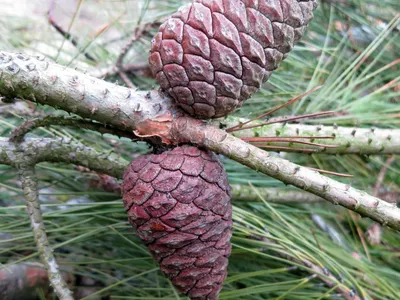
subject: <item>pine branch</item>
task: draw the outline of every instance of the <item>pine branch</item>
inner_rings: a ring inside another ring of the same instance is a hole
[[[136,92],[129,89],[99,80],[43,60],[14,54],[8,54],[2,53],[0,57],[0,93],[7,98],[27,98],[41,104],[47,104],[115,127],[124,130],[130,131],[141,137],[160,138],[162,142],[169,144],[193,143],[231,158],[253,169],[324,198],[334,204],[338,204],[400,231],[400,209],[366,193],[331,179],[307,168],[303,168],[286,160],[272,156],[267,152],[248,144],[218,128],[187,116],[173,105],[170,99],[154,91],[150,92]]]
[[[11,99],[18,98],[31,100],[40,104],[46,104],[99,122],[103,124],[111,125],[122,130],[134,131],[137,125],[147,119],[170,115],[176,113],[176,109],[171,100],[155,91],[141,92],[113,84],[100,79],[94,78],[77,71],[52,63],[41,57],[22,56],[21,54],[3,53],[0,57],[0,96]],[[325,144],[339,146],[335,148],[317,148],[315,153],[336,154],[345,154],[356,153],[368,155],[373,154],[400,154],[400,129],[370,129],[329,126],[319,126],[294,124],[272,124],[257,128],[235,132],[234,135],[238,137],[288,137],[309,135],[314,136],[334,136],[332,140],[323,140]],[[230,116],[225,119],[212,122],[217,127],[231,127],[245,120]],[[295,149],[303,149],[308,147],[296,144],[284,145],[290,148]],[[270,143],[278,149],[283,144],[275,143]]]
[[[16,156],[21,151],[29,158],[31,163],[50,162],[61,162],[74,164],[88,168],[114,177],[121,178],[124,171],[129,162],[121,158],[114,153],[103,153],[98,151],[93,148],[74,141],[68,138],[60,138],[56,139],[44,138],[27,138],[17,146],[13,143],[9,142],[8,139],[0,137],[0,164],[6,164],[14,167],[18,166],[18,160]]]
[[[400,154],[400,130],[395,129],[364,128],[315,125],[291,124],[282,123],[280,124],[272,124],[233,132],[233,135],[240,138],[263,137],[293,137],[294,140],[299,136],[308,136],[315,137],[311,142],[322,143],[332,146],[337,146],[336,148],[322,147],[315,148],[313,153],[336,154],[360,154],[364,155],[381,154]],[[246,119],[229,116],[220,123],[227,127],[231,127],[237,124],[246,122]],[[307,145],[295,144],[285,144],[277,142],[269,142],[268,145],[277,147],[284,145],[291,148],[294,153],[300,149],[307,149]],[[329,136],[333,139],[318,139],[318,136]],[[251,124],[257,125],[262,121],[253,121]]]
[[[248,201],[261,201],[259,195],[262,195],[265,200],[269,202],[284,203],[296,203],[307,204],[316,203],[324,201],[323,198],[314,195],[304,191],[291,189],[269,188],[256,188],[259,193],[254,193],[254,187],[243,185],[233,184],[235,185],[231,185],[232,191],[231,189],[232,197],[237,200]]]
[[[215,132],[210,137],[194,141],[198,144],[203,145],[216,152],[223,154],[265,174],[278,179],[286,183],[291,184],[327,200],[336,205],[341,205],[373,219],[382,224],[387,225],[400,231],[400,210],[394,203],[388,203],[349,186],[338,182],[307,168],[301,167],[286,160],[272,156],[265,152],[240,140],[212,127],[204,132]],[[22,148],[26,156],[30,156],[35,163],[43,161],[72,163],[83,166],[96,171],[120,178],[128,163],[113,154],[101,154],[93,149],[67,139],[28,139],[17,148],[5,139],[0,137],[0,163],[15,166],[14,156]],[[197,136],[192,132],[193,128],[186,127],[184,131],[187,135]],[[276,200],[282,200],[283,196],[276,196]],[[316,196],[308,198],[317,201]],[[226,135],[224,139],[217,133]],[[296,196],[301,198],[306,196],[301,194]]]
[[[35,138],[27,138],[17,147],[6,139],[0,137],[0,164],[15,165],[14,156],[22,149],[29,155],[30,159],[36,163],[41,162],[58,162],[71,163],[80,166],[86,167],[88,171],[95,171],[108,177],[120,179],[129,162],[123,159],[118,157],[114,154],[108,155],[100,153],[91,147],[65,139]],[[322,198],[300,190],[294,190],[274,188],[257,188],[258,192],[269,202],[286,203],[312,203],[324,201]],[[231,185],[233,198],[237,200],[248,201],[260,201],[259,195],[248,185]],[[104,179],[99,174],[98,185],[104,188],[106,184],[110,185],[109,182],[100,182]],[[120,193],[116,182],[108,191]]]
[[[88,76],[75,70],[53,63],[42,57],[34,57],[18,54],[0,53],[0,94],[3,98],[10,99],[18,98],[32,101],[43,105],[47,105],[97,121],[103,124],[112,125],[123,130],[131,131],[135,129],[135,125],[150,117],[163,114],[173,106],[170,98],[160,96],[157,91],[147,92],[140,92],[110,83],[103,80]]]
[[[366,216],[384,225],[400,230],[400,209],[394,205],[367,194],[367,193],[322,175],[317,172],[290,162],[286,160],[269,154],[269,153],[247,143],[221,130],[209,125],[200,124],[188,118],[180,118],[174,125],[172,129],[172,135],[178,136],[195,144],[203,146],[210,150],[224,155],[240,163],[283,182],[292,185],[321,197],[335,205],[340,205],[356,212],[363,216]]]
[[[34,165],[29,164],[29,159],[26,158],[25,154],[21,152],[21,158],[17,162],[18,170],[22,184],[22,188],[26,199],[28,214],[30,218],[32,228],[38,251],[42,261],[47,271],[49,280],[53,288],[59,299],[64,300],[73,300],[72,293],[68,288],[66,283],[62,276],[57,263],[53,254],[53,250],[49,244],[38,199],[37,176],[34,169]]]

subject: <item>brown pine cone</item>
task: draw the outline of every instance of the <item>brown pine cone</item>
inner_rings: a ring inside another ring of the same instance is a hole
[[[194,0],[193,3],[182,7],[163,24],[153,40],[149,62],[154,75],[164,91],[171,95],[186,112],[198,118],[214,118],[224,116],[241,106],[245,100],[255,93],[277,67],[294,45],[302,36],[316,8],[316,0]]]
[[[136,228],[138,236],[145,242],[154,258],[159,262],[160,268],[176,287],[182,293],[193,299],[217,299],[220,290],[227,273],[228,260],[231,250],[230,240],[232,232],[232,208],[230,202],[231,195],[226,173],[223,166],[214,153],[201,150],[192,146],[182,146],[158,155],[153,154],[141,156],[133,161],[124,173],[122,186],[124,203],[131,224]]]

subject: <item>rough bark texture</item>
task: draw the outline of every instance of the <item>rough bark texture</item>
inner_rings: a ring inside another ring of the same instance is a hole
[[[31,57],[13,53],[0,53],[0,95],[10,99],[18,98],[32,100],[39,104],[48,105],[95,120],[103,124],[111,125],[119,129],[134,132],[138,123],[142,125],[145,120],[152,120],[153,135],[162,136],[168,128],[168,124],[178,112],[169,98],[155,91],[147,92],[139,92],[98,79],[89,76],[79,72],[45,60],[41,58]],[[238,137],[281,137],[311,135],[331,135],[336,139],[319,141],[331,145],[337,145],[337,148],[322,148],[316,153],[344,154],[353,153],[366,154],[400,154],[400,129],[335,127],[294,124],[273,124],[232,133]],[[231,127],[248,120],[240,118],[229,116],[225,119],[215,120],[214,125],[221,128]],[[300,145],[291,144],[293,150],[304,148]],[[146,131],[143,135],[149,135]]]
[[[153,116],[160,115],[174,111],[173,104],[169,98],[157,92],[137,91],[92,77],[88,76],[81,72],[53,63],[41,56],[30,56],[0,52],[0,94],[2,98],[11,99],[17,98],[29,100],[77,114],[83,117],[130,131],[134,130],[135,124]]]
[[[400,129],[378,128],[372,127],[366,128],[317,125],[291,124],[281,123],[283,124],[271,124],[233,132],[232,135],[241,138],[264,137],[293,137],[294,140],[299,136],[311,136],[316,138],[311,141],[337,147],[334,148],[320,147],[312,147],[316,151],[313,153],[334,154],[358,154],[362,155],[381,154],[400,154]],[[278,147],[283,146],[293,149],[286,152],[299,151],[303,149],[311,148],[307,145],[270,142],[265,145]],[[232,116],[228,117],[215,125],[220,126],[222,124],[228,128],[247,121],[247,119],[239,118]],[[318,136],[331,136],[333,139],[318,139]],[[253,120],[252,125],[258,125],[263,122]]]
[[[295,164],[289,161],[273,155],[265,151],[238,139],[227,133],[212,126],[203,124],[199,121],[195,122],[191,119],[185,118],[181,118],[174,122],[171,132],[171,137],[176,139],[176,141],[184,140],[196,144],[223,155],[251,168],[288,184],[292,185],[321,197],[335,205],[340,205],[356,212],[363,216],[367,216],[380,223],[398,230],[400,229],[400,209],[394,204],[388,203],[370,195],[349,185],[341,183],[322,175],[317,172]]]
[[[23,160],[25,163],[36,164],[42,162],[62,162],[74,164],[90,168],[91,170],[96,171],[120,178],[127,165],[127,161],[113,153],[103,153],[93,148],[74,141],[69,138],[56,138],[58,139],[42,138],[26,139],[18,145],[9,141],[5,138],[0,137],[0,164],[5,164],[17,167],[20,162],[19,153],[23,153]]]
[[[400,231],[400,209],[366,193],[338,182],[277,157],[270,156],[268,152],[263,151],[236,138],[222,130],[198,120],[186,117],[171,103],[170,98],[155,92],[135,92],[127,88],[111,84],[50,62],[45,63],[33,57],[22,57],[18,54],[0,53],[0,93],[7,98],[30,99],[38,103],[50,105],[127,131],[132,131],[143,137],[158,137],[168,144],[191,143],[225,155],[237,161],[274,178],[308,191],[333,203],[338,204]],[[398,153],[398,142],[395,137],[399,136],[399,130],[377,129],[371,143],[384,143],[383,151],[378,153]],[[335,129],[338,140],[350,145],[365,139],[358,133],[363,133],[368,129],[357,130],[355,135],[346,133],[348,129],[339,127]],[[377,153],[375,148],[366,147],[366,151],[360,150],[364,142],[357,146],[354,152]],[[2,151],[0,157],[6,161],[14,160],[7,153]],[[299,125],[287,125],[288,129],[295,130]],[[316,125],[315,130],[309,127],[311,131],[318,132]],[[337,153],[352,153],[343,150]],[[340,139],[342,130],[346,134]],[[275,128],[266,125],[265,129]],[[97,166],[100,172],[103,167]],[[293,135],[290,130],[286,134]]]
[[[130,163],[122,158],[118,158],[113,155],[98,152],[93,148],[85,146],[67,139],[32,138],[34,139],[27,139],[18,146],[28,154],[37,153],[36,157],[30,156],[33,163],[38,162],[60,162],[71,163],[79,166],[89,168],[86,170],[97,171],[98,179],[93,179],[90,184],[109,192],[121,194],[121,188],[117,179],[121,179],[125,170]],[[251,186],[235,184],[231,186],[232,199],[244,201],[260,201],[259,193],[267,202],[288,203],[309,203],[324,202],[323,198],[314,195],[300,190],[275,188],[259,188],[255,189]],[[14,143],[10,142],[6,139],[0,137],[0,164],[16,166],[13,158],[18,151]],[[0,233],[0,248],[6,248],[11,245],[3,241],[12,238],[8,234]],[[259,194],[255,192],[257,190]]]
[[[53,254],[53,250],[48,241],[42,214],[38,198],[37,177],[33,166],[26,164],[25,160],[20,158],[20,162],[17,166],[21,182],[23,192],[25,196],[27,207],[27,209],[31,224],[38,251],[42,261],[46,269],[50,284],[54,289],[57,296],[60,300],[74,300],[72,293],[69,289],[65,280],[62,276],[57,263]],[[23,151],[18,155],[23,157]]]
[[[233,111],[260,88],[261,84],[268,79],[272,71],[276,69],[303,34],[318,3],[313,0],[196,0],[191,4],[184,6],[163,24],[153,40],[149,61],[153,72],[161,86],[186,112],[198,118],[214,118],[224,116]]]
[[[144,155],[134,160],[125,171],[122,189],[125,208],[128,213],[129,221],[137,230],[137,234],[147,245],[154,258],[160,263],[160,268],[176,287],[179,291],[193,299],[217,299],[220,290],[227,273],[228,260],[231,250],[230,240],[232,232],[232,209],[230,201],[230,189],[225,170],[215,154],[208,151],[204,151],[192,146],[182,146],[158,155]]]

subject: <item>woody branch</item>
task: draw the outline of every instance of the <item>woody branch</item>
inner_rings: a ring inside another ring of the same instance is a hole
[[[168,144],[193,143],[229,157],[251,168],[289,184],[293,185],[323,198],[331,202],[345,207],[400,231],[400,209],[366,193],[280,158],[272,156],[267,152],[249,144],[236,137],[202,121],[191,118],[175,107],[170,99],[156,91],[144,92],[136,91],[91,77],[77,71],[65,68],[41,58],[29,57],[18,54],[2,53],[0,57],[0,94],[7,98],[15,98],[28,99],[40,104],[46,104],[114,127],[144,138],[157,138],[161,141]],[[400,134],[394,131],[389,131],[383,134],[385,140],[393,141],[392,137]],[[341,132],[342,128],[337,128],[337,132]],[[342,130],[347,133],[347,128]]]

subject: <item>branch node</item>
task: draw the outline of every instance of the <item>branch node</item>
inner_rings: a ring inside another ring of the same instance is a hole
[[[18,53],[16,56],[17,58],[23,61],[27,61],[31,58],[29,56],[25,56],[21,53]]]
[[[140,112],[141,111],[141,107],[140,103],[137,103],[136,106],[135,106],[133,111],[136,112]]]
[[[6,68],[11,74],[16,75],[20,70],[19,66],[15,63],[13,62],[12,64],[7,66]]]
[[[30,72],[34,71],[36,69],[36,65],[33,63],[31,63],[27,65],[27,70]]]
[[[77,75],[73,75],[70,80],[69,83],[73,86],[75,86],[79,84],[78,80],[78,76]]]

